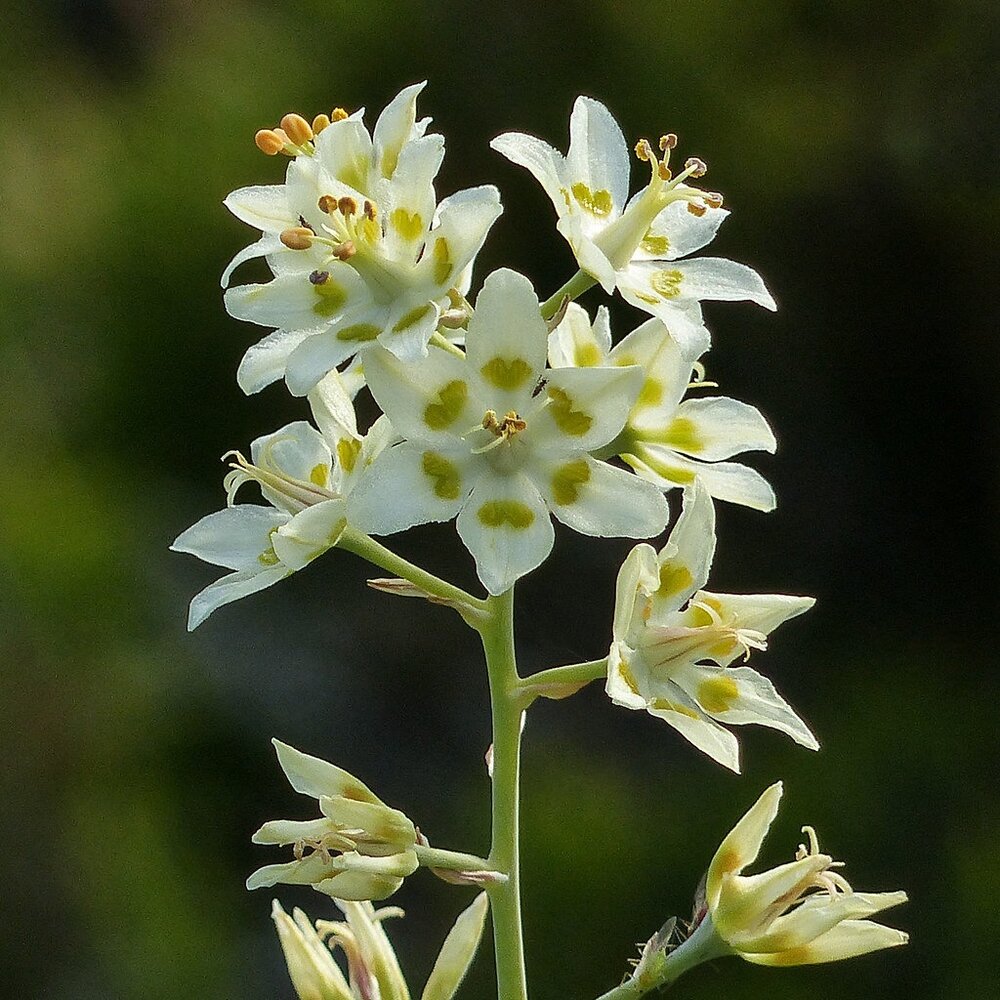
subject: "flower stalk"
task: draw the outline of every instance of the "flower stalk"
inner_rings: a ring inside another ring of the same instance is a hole
[[[493,736],[491,865],[508,874],[507,882],[488,885],[492,912],[496,961],[498,996],[508,1000],[526,1000],[527,994],[522,931],[519,866],[519,790],[521,719],[522,711],[514,645],[513,592],[513,588],[488,600],[490,621],[480,629],[489,677]]]

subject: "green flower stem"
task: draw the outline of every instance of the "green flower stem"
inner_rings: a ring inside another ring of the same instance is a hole
[[[491,904],[496,958],[498,997],[502,1000],[526,1000],[527,994],[523,949],[519,877],[519,779],[520,735],[522,710],[514,646],[513,609],[513,587],[504,594],[487,599],[490,621],[480,629],[489,676],[493,729],[492,819],[492,842],[489,860],[492,866],[508,874],[508,881],[487,886]]]
[[[463,872],[480,872],[502,874],[489,860],[474,855],[431,847],[428,845],[416,844],[413,849],[420,864],[427,867]]]
[[[548,299],[540,307],[542,317],[547,320],[552,318],[556,313],[564,298],[568,298],[572,301],[596,284],[596,279],[581,269]]]
[[[398,555],[370,537],[349,527],[344,530],[336,546],[347,550],[391,573],[408,581],[443,603],[454,607],[472,627],[477,628],[486,620],[487,602],[472,596],[461,589],[433,575]]]
[[[522,708],[527,708],[537,697],[545,697],[557,699],[569,696],[592,681],[604,678],[607,673],[607,657],[597,660],[548,669],[528,676],[520,681],[519,692],[522,698]]]
[[[645,957],[636,970],[635,975],[619,986],[601,995],[597,1000],[635,1000],[656,989],[670,986],[685,973],[699,964],[731,953],[731,949],[716,933],[710,917],[706,916],[691,935],[679,946],[664,956],[658,956],[652,961],[647,961]]]

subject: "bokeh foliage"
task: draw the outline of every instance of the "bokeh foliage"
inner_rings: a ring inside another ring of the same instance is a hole
[[[998,441],[996,276],[987,252],[998,228],[997,6],[984,0],[832,4],[811,0],[596,0],[588,3],[250,2],[51,0],[7,10],[0,40],[2,397],[0,561],[3,920],[0,967],[13,995],[32,998],[290,997],[263,894],[248,896],[240,882],[263,857],[247,841],[260,820],[297,809],[266,744],[272,734],[344,764],[417,819],[438,843],[486,849],[486,688],[475,644],[444,613],[366,592],[362,565],[336,553],[274,590],[219,613],[192,638],[183,633],[184,604],[211,572],[165,550],[178,531],[221,502],[219,454],[304,413],[279,387],[246,401],[233,381],[237,359],[259,332],[225,317],[216,276],[250,234],[218,204],[232,187],[278,180],[280,165],[259,155],[249,137],[289,109],[380,108],[403,84],[430,77],[422,105],[449,139],[440,190],[495,181],[507,207],[481,260],[480,277],[501,262],[527,271],[545,295],[569,275],[571,263],[537,185],[487,149],[491,136],[514,127],[565,145],[566,115],[578,92],[604,99],[630,136],[680,133],[682,153],[703,155],[733,211],[717,252],[758,266],[782,305],[775,317],[745,306],[708,307],[716,345],[708,366],[727,394],[759,404],[778,429],[780,452],[757,463],[775,482],[781,505],[771,516],[723,508],[714,588],[818,594],[818,610],[780,633],[761,666],[813,724],[825,748],[815,757],[764,731],[745,734],[746,776],[726,775],[653,720],[612,708],[598,689],[533,710],[526,733],[524,881],[530,968],[537,1000],[592,996],[616,982],[633,945],[673,912],[683,916],[713,845],[767,782],[784,775],[789,790],[769,859],[793,851],[800,822],[812,822],[861,888],[911,890],[912,904],[892,916],[914,934],[909,949],[837,967],[773,972],[729,963],[691,975],[684,996],[745,998],[990,996],[995,986],[998,795],[995,789]],[[599,656],[606,647],[614,572],[628,545],[559,536],[554,560],[519,587],[525,668]],[[466,894],[420,875],[398,894],[409,915],[394,934],[417,983]],[[471,584],[470,562],[449,528],[426,528],[401,543],[406,552]],[[466,995],[489,997],[490,959],[483,952]],[[290,891],[282,899],[328,916],[321,896]],[[613,314],[619,335],[637,318],[622,307]]]

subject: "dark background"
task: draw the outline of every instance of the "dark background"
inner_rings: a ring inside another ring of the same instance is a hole
[[[221,611],[191,637],[183,631],[187,600],[214,571],[166,549],[177,532],[222,503],[220,454],[305,413],[279,386],[246,400],[233,378],[242,351],[263,332],[225,316],[217,275],[252,235],[219,205],[233,187],[280,181],[282,162],[261,157],[251,136],[284,114],[368,105],[368,123],[403,84],[430,78],[420,106],[449,140],[438,191],[494,181],[507,208],[479,262],[478,279],[502,263],[527,272],[546,296],[574,270],[539,185],[487,147],[505,129],[532,131],[565,150],[568,111],[579,92],[605,100],[630,138],[678,132],[682,155],[702,155],[733,213],[712,250],[758,267],[781,305],[776,316],[747,305],[708,304],[716,346],[707,363],[726,394],[758,404],[776,427],[780,452],[754,462],[776,485],[780,507],[768,516],[723,505],[713,589],[816,594],[817,610],[783,629],[757,664],[812,724],[824,747],[817,756],[764,729],[743,730],[745,776],[727,774],[655,719],[611,707],[599,687],[532,711],[525,734],[524,885],[529,968],[536,1000],[593,997],[617,982],[634,947],[671,914],[688,915],[693,890],[719,839],[768,782],[786,778],[785,805],[764,857],[787,861],[808,821],[860,889],[908,889],[912,902],[886,918],[914,934],[909,948],[835,966],[772,972],[730,960],[692,974],[676,990],[687,998],[992,997],[996,988],[1000,803],[995,782],[997,675],[997,272],[990,255],[998,221],[997,5],[976,0],[921,3],[799,0],[468,4],[51,0],[5,10],[0,38],[0,278],[2,395],[0,837],[0,974],[10,996],[58,998],[290,998],[266,895],[243,890],[245,874],[274,856],[248,842],[262,819],[310,812],[286,786],[267,743],[272,734],[350,768],[445,846],[486,851],[488,790],[481,757],[489,740],[486,688],[476,643],[446,611],[368,592],[362,563],[337,552],[276,588]],[[522,670],[599,656],[607,649],[614,575],[629,542],[584,540],[560,529],[553,559],[518,587]],[[416,995],[447,927],[471,895],[418,872],[395,897],[409,915],[393,929]],[[473,569],[451,526],[399,538],[398,548],[471,587]],[[490,997],[491,956],[485,947],[463,996]],[[328,918],[323,896],[289,889],[280,898]],[[616,302],[619,336],[640,318]]]

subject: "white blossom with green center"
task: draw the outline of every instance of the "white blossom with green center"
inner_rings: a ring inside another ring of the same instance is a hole
[[[682,398],[688,389],[706,386],[698,359],[704,349],[681,347],[658,319],[651,319],[627,335],[618,345],[613,346],[607,308],[601,306],[592,325],[585,309],[571,302],[564,317],[549,339],[549,362],[554,366],[641,366],[645,374],[644,383],[621,434],[605,449],[605,454],[618,456],[641,477],[666,489],[689,486],[698,477],[712,497],[764,511],[772,510],[777,502],[772,488],[760,474],[744,464],[725,461],[743,451],[762,450],[773,453],[776,447],[775,436],[757,408],[727,397]]]
[[[410,1000],[411,995],[384,925],[387,919],[405,915],[399,907],[374,908],[371,903],[334,899],[345,920],[317,920],[314,926],[304,912],[296,907],[291,918],[276,899],[272,904],[272,913],[292,983],[300,1000]],[[476,953],[484,929],[488,906],[487,893],[480,893],[458,917],[443,943],[421,995],[421,1000],[450,1000],[456,993]],[[334,958],[334,952],[343,954],[347,971],[346,976]]]
[[[749,300],[773,310],[776,306],[758,274],[747,266],[719,258],[680,259],[708,244],[728,213],[721,209],[721,196],[687,185],[685,179],[703,175],[706,166],[696,158],[688,161],[682,171],[673,177],[667,164],[676,136],[664,136],[660,143],[662,160],[645,139],[636,146],[636,154],[651,166],[649,184],[629,200],[630,159],[626,142],[618,123],[602,103],[586,97],[577,98],[570,119],[570,149],[565,156],[544,141],[522,133],[506,133],[493,140],[492,147],[513,162],[528,169],[541,184],[557,210],[559,231],[570,245],[581,268],[610,293],[617,287],[626,301],[660,319],[679,343],[688,348],[707,338],[699,304],[700,300]]]
[[[251,443],[251,461],[234,451],[231,471],[225,480],[229,506],[204,517],[176,538],[171,548],[233,571],[199,592],[191,601],[188,626],[192,631],[219,607],[266,588],[290,575],[336,544],[347,523],[346,498],[377,454],[393,440],[389,421],[382,417],[363,438],[357,431],[354,410],[340,374],[332,371],[308,397],[318,430],[305,421],[294,422]],[[249,481],[257,482],[269,506],[235,503],[236,490]]]
[[[288,167],[285,184],[243,188],[230,195],[224,203],[239,219],[263,231],[262,238],[236,256],[222,277],[225,285],[236,266],[252,258],[265,255],[275,277],[267,283],[238,286],[225,292],[226,309],[235,318],[278,329],[247,352],[237,374],[244,391],[254,392],[284,376],[293,394],[305,395],[322,376],[376,340],[403,359],[423,356],[443,310],[468,287],[472,263],[501,209],[498,192],[492,185],[463,190],[437,203],[433,182],[444,156],[443,136],[425,133],[430,119],[416,120],[415,101],[424,83],[405,89],[384,111],[370,136],[362,121],[363,111],[331,123],[298,150]]]
[[[742,870],[757,858],[764,839],[777,813],[782,793],[780,781],[768,788],[723,841],[709,867],[706,882],[707,913],[716,933],[734,951],[751,963],[774,966],[813,964],[840,960],[907,943],[909,935],[866,918],[907,901],[906,892],[857,893],[837,870],[842,864],[820,851],[817,837],[812,827],[802,827],[809,841],[799,846],[794,860],[756,875],[743,875]]]
[[[404,363],[386,351],[371,351],[365,362],[369,388],[405,441],[383,452],[350,500],[350,519],[360,530],[375,534],[393,533],[423,522],[457,519],[458,533],[475,558],[479,577],[491,594],[500,594],[546,558],[555,538],[549,512],[576,531],[597,536],[651,537],[665,528],[668,510],[660,489],[590,456],[619,433],[643,381],[640,368],[597,369],[545,368],[547,328],[540,315],[538,300],[527,278],[511,270],[499,270],[487,277],[469,325],[465,358],[436,349],[423,361]]]
[[[818,750],[816,738],[766,678],[747,665],[731,666],[737,660],[747,661],[752,650],[766,650],[768,634],[783,622],[811,608],[813,598],[778,595],[735,595],[710,592],[700,589],[706,584],[715,547],[714,506],[706,488],[698,481],[685,494],[683,510],[666,543],[658,554],[648,543],[634,547],[618,574],[612,644],[608,662],[607,693],[616,704],[645,711],[667,722],[704,753],[734,771],[739,772],[739,745],[736,736],[722,725],[758,724],[782,731],[802,746]]]
[[[253,836],[254,844],[294,846],[294,861],[266,866],[255,871],[247,881],[247,889],[269,887],[279,883],[309,885],[328,895],[347,900],[377,900],[390,896],[419,865],[413,848],[418,839],[412,822],[401,812],[386,805],[356,777],[336,766],[272,739],[281,766],[294,790],[319,801],[320,818],[301,821],[278,820],[265,823]]]

